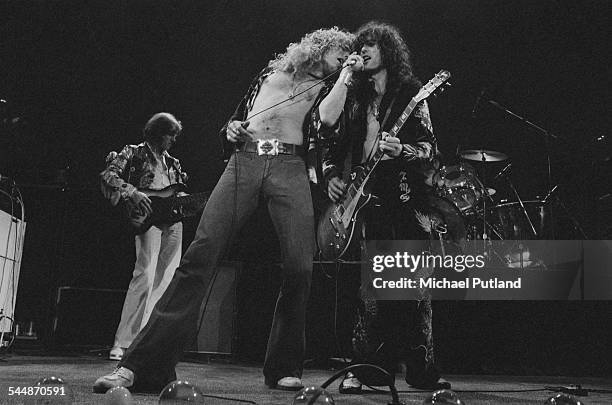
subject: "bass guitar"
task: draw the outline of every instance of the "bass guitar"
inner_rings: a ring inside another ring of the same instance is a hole
[[[153,225],[172,224],[180,221],[185,218],[193,216],[203,209],[207,202],[210,196],[210,192],[204,192],[186,195],[176,195],[185,188],[180,184],[175,184],[160,190],[149,190],[147,189],[139,190],[148,196],[151,201],[152,212],[148,214],[127,200],[123,205],[124,214],[132,231],[136,234],[141,234],[145,232]]]
[[[339,260],[347,250],[354,235],[358,213],[373,197],[370,193],[366,193],[364,189],[373,172],[385,154],[378,148],[376,152],[363,166],[358,167],[351,173],[350,181],[347,185],[345,194],[340,201],[329,205],[319,220],[317,230],[317,243],[323,257],[329,260]],[[398,133],[418,103],[431,95],[451,77],[450,72],[441,69],[429,82],[425,84],[411,100],[389,132],[389,136],[396,137]]]

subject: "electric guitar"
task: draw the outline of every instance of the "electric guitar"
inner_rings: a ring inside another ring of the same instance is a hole
[[[204,192],[187,195],[177,195],[178,192],[183,190],[184,186],[179,184],[175,184],[160,190],[149,190],[147,189],[139,190],[148,196],[151,201],[152,212],[148,214],[132,203],[128,200],[123,205],[124,214],[127,218],[128,223],[135,234],[141,234],[145,232],[153,225],[170,224],[178,222],[187,217],[193,216],[203,209],[209,199],[210,193]]]
[[[347,250],[353,237],[358,213],[374,197],[365,191],[365,186],[384,154],[378,147],[376,153],[362,166],[355,168],[352,173],[343,198],[337,203],[333,203],[329,205],[319,220],[317,230],[317,243],[323,257],[329,260],[338,260]],[[418,103],[428,97],[448,80],[451,75],[447,70],[441,70],[426,84],[422,87],[409,103],[389,132],[389,136],[396,137],[398,133]]]

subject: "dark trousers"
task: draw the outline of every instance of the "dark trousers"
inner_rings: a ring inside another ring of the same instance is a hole
[[[388,371],[391,375],[395,374],[398,363],[405,363],[406,369],[405,380],[411,385],[420,386],[436,382],[440,377],[434,361],[434,351],[432,327],[432,311],[431,298],[427,294],[419,301],[377,301],[369,296],[363,288],[360,294],[362,300],[358,308],[352,336],[353,363],[367,363],[374,364]],[[365,237],[369,240],[427,240],[431,237],[417,222],[415,211],[428,215],[433,215],[435,211],[425,198],[413,199],[406,203],[400,203],[398,199],[387,198],[379,200],[380,206],[372,206],[365,216]],[[358,369],[354,373],[363,383],[371,385],[385,385],[389,383],[381,373],[365,369]]]
[[[385,369],[393,376],[396,371],[398,363],[405,363],[406,369],[405,379],[408,384],[418,386],[438,381],[440,377],[434,361],[434,352],[432,328],[432,314],[431,299],[427,297],[418,301],[378,301],[365,299],[358,310],[357,319],[353,331],[352,343],[354,363],[368,363],[377,365]],[[371,385],[384,385],[388,383],[380,373],[365,369],[354,372],[363,383]]]
[[[120,365],[134,371],[137,384],[142,383],[159,387],[176,378],[174,368],[180,359],[185,345],[195,338],[200,306],[208,286],[213,278],[216,266],[238,230],[257,206],[260,193],[265,197],[270,215],[281,244],[282,266],[282,280],[269,338],[263,372],[267,384],[275,384],[278,379],[288,376],[302,377],[305,342],[305,309],[310,290],[314,244],[314,227],[313,210],[305,163],[301,157],[289,155],[267,156],[244,152],[235,152],[213,191],[200,220],[194,240],[185,253],[170,285],[155,307],[147,324],[128,349]]]

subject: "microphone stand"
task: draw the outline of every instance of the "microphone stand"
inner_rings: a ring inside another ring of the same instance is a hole
[[[542,127],[530,121],[524,117],[517,114],[510,110],[506,107],[494,100],[486,99],[484,101],[492,105],[506,114],[519,120],[529,127],[535,130],[544,136],[545,146],[547,158],[547,189],[550,190],[552,183],[552,178],[549,139],[559,140],[559,137]]]
[[[489,104],[495,107],[506,114],[520,121],[527,126],[535,130],[543,136],[545,145],[547,166],[547,190],[549,195],[552,193],[553,189],[550,149],[550,140],[552,139],[556,141],[560,141],[560,138],[546,129],[530,121],[524,117],[517,114],[509,109],[505,106],[492,99],[486,99],[485,101]],[[555,224],[555,219],[551,208],[550,215],[550,220],[552,224],[551,230],[552,232],[551,236],[553,240],[556,239]],[[521,206],[525,212],[525,215],[529,218],[525,210],[522,201],[519,199]],[[537,235],[530,219],[529,222],[537,238]],[[558,197],[556,201],[560,201]],[[517,194],[515,189],[514,192]]]

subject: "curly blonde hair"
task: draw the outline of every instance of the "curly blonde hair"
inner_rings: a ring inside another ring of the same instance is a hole
[[[354,35],[337,27],[333,27],[328,29],[319,29],[307,34],[301,39],[299,43],[290,43],[284,53],[276,55],[275,59],[269,62],[268,66],[274,69],[290,73],[300,73],[309,71],[321,62],[326,52],[335,47],[350,51],[353,42],[355,38]]]

